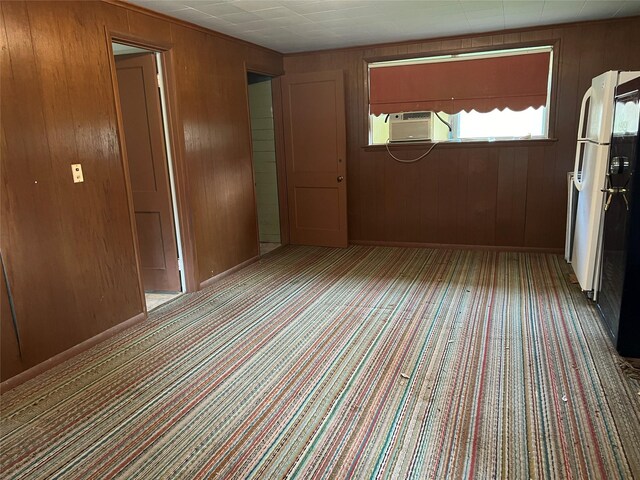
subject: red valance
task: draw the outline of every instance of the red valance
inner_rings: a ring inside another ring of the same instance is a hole
[[[370,112],[375,115],[411,111],[442,111],[450,114],[473,110],[487,112],[496,109],[524,110],[529,107],[537,108],[546,105],[549,70],[550,52],[545,52],[476,59],[370,68],[369,75]]]

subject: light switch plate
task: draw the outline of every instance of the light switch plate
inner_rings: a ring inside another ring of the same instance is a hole
[[[84,181],[82,169],[81,164],[72,164],[71,166],[72,170],[73,178],[74,183],[80,183]]]

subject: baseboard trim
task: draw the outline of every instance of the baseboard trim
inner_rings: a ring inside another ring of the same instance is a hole
[[[384,241],[354,240],[349,240],[350,244],[368,246],[379,246],[396,247],[419,248],[447,249],[462,250],[494,251],[503,252],[536,253],[551,253],[553,254],[564,253],[564,248],[533,247],[511,246],[470,245],[462,244],[444,244],[432,243],[410,242]]]
[[[145,312],[141,312],[135,316],[116,325],[42,362],[0,383],[0,393],[4,393],[28,381],[58,365],[125,330],[145,320],[146,316]]]
[[[257,255],[229,269],[199,283],[199,289],[201,290],[234,273],[259,260],[261,256]]]

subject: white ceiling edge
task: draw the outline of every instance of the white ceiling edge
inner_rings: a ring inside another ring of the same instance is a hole
[[[611,19],[640,15],[640,0],[128,0],[132,3],[281,53],[293,53],[436,38],[594,20]]]

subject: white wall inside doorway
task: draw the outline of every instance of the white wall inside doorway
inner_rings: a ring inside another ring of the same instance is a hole
[[[271,88],[271,79],[248,84],[253,150],[253,162],[255,175],[256,197],[260,242],[280,243],[280,230],[278,196],[275,145]]]

